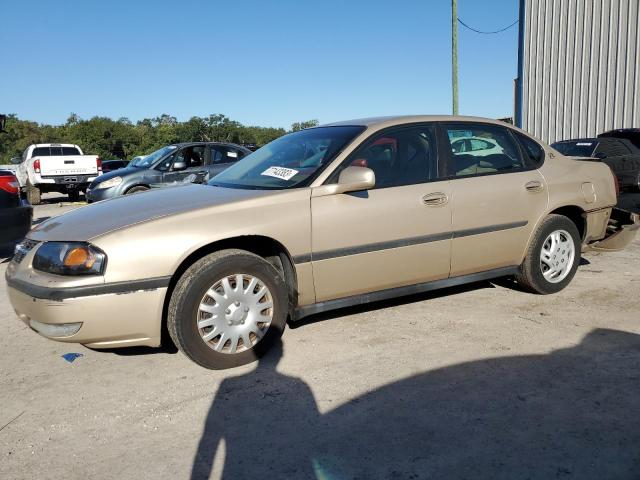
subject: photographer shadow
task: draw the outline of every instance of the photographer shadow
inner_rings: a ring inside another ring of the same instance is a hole
[[[192,478],[210,478],[214,456],[224,439],[226,450],[222,478],[329,479],[418,479],[425,478],[470,479],[640,478],[640,335],[597,328],[577,345],[542,354],[488,358],[449,366],[425,372],[379,387],[320,416],[310,388],[301,380],[278,373],[275,368],[282,353],[281,345],[260,361],[254,372],[224,380],[211,406],[193,466]]]

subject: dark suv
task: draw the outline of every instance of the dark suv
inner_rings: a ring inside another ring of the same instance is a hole
[[[252,152],[248,149],[237,144],[214,142],[192,142],[168,145],[140,159],[130,162],[126,168],[117,170],[97,177],[91,184],[86,192],[86,198],[89,203],[122,195],[142,192],[158,184],[168,184],[189,181],[193,183],[204,183],[239,160]]]
[[[627,128],[625,129],[617,129],[605,132],[598,135],[599,138],[617,138],[629,140],[632,143],[640,150],[640,128]]]
[[[621,190],[627,192],[636,192],[640,190],[640,149],[633,144],[630,139],[605,136],[600,136],[596,138],[586,138],[560,141],[550,145],[565,156],[582,157],[592,157],[606,163],[614,172],[618,180]]]

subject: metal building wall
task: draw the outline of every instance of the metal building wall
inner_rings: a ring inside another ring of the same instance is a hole
[[[520,44],[520,110],[515,116],[523,129],[548,142],[564,139],[593,136],[613,128],[640,127],[640,0],[522,0],[521,25]]]

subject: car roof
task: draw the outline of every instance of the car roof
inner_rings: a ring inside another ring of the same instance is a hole
[[[39,144],[34,144],[32,145],[36,148],[49,147],[74,147],[79,148],[78,145],[74,144],[58,143],[37,143]]]
[[[354,126],[377,127],[386,127],[411,123],[432,122],[438,121],[455,122],[473,122],[490,123],[498,125],[503,125],[513,126],[501,121],[482,117],[443,115],[405,115],[403,116],[386,116],[363,118],[345,121],[336,122],[320,125],[321,127],[334,126]]]

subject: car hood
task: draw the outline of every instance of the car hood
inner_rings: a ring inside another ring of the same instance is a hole
[[[131,177],[129,176],[144,174],[148,169],[139,168],[133,167],[125,167],[107,172],[97,177],[94,183],[97,184],[110,179],[118,176],[124,178]]]
[[[39,241],[87,241],[110,232],[136,224],[168,216],[175,215],[203,208],[208,208],[256,198],[278,194],[278,190],[253,190],[233,189],[203,185],[187,184],[179,187],[164,189],[153,189],[143,193],[124,196],[88,205],[71,211],[46,221],[32,229],[26,237]]]

